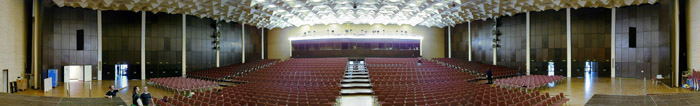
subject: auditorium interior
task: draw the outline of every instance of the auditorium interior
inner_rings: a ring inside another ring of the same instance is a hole
[[[700,105],[700,0],[0,0],[0,102],[0,106],[695,106]]]

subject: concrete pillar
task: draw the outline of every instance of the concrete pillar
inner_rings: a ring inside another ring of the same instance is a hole
[[[265,28],[261,28],[261,59],[265,59],[265,42],[264,38],[265,38],[264,32]]]
[[[451,55],[451,38],[452,40],[451,35],[451,28],[452,27],[448,26],[448,58],[449,58],[453,57]]]
[[[97,67],[98,75],[97,73],[98,79],[96,80],[102,80],[102,75],[103,59],[102,60],[103,56],[102,54],[103,50],[102,43],[103,42],[102,37],[102,13],[101,15],[102,11],[100,10],[98,10],[97,13],[97,31],[98,41],[97,45],[98,53],[97,61],[98,61]]]
[[[526,12],[526,44],[526,75],[530,75],[531,61],[530,50],[531,52],[531,36],[530,29],[531,31],[530,22],[530,12]]]
[[[146,11],[142,11],[141,22],[141,49],[140,53],[141,57],[140,63],[141,67],[141,80],[145,80],[146,78],[146,58],[145,45],[146,38],[145,40],[146,26]]]
[[[242,33],[241,37],[242,53],[242,63],[245,63],[245,49],[246,51],[245,44],[245,24],[241,23],[242,28],[241,35]]]
[[[572,48],[571,31],[571,8],[567,8],[566,11],[566,31],[567,29],[566,36],[566,56],[567,73],[567,77],[571,77],[572,63],[572,59],[571,52]]]
[[[468,32],[468,52],[467,50],[468,54],[468,61],[472,61],[472,44],[471,29],[471,22],[467,22],[468,26],[467,30]]]
[[[186,67],[187,61],[187,50],[186,46],[187,42],[186,43],[187,38],[186,29],[186,15],[184,14],[182,14],[182,45],[182,62],[181,66],[182,70],[181,75],[182,73],[182,77],[186,77],[186,71],[187,65]]]
[[[612,8],[611,11],[611,46],[611,68],[611,76],[612,78],[616,77],[616,42],[616,8]]]

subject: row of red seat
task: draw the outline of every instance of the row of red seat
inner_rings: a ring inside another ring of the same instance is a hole
[[[207,89],[212,88],[217,86],[219,85],[215,82],[203,80],[189,78],[179,77],[168,77],[164,78],[151,78],[148,83],[157,87],[165,88],[166,89],[179,92],[184,91]]]
[[[339,84],[346,66],[347,58],[316,58],[312,59],[300,58],[302,59],[293,58],[259,70],[254,71],[232,79],[248,82],[247,83],[221,89],[217,91],[213,91],[197,92],[189,98],[177,95],[164,104],[171,105],[183,106],[196,105],[209,106],[213,105],[218,106],[253,106],[257,105],[274,106],[331,106],[335,105],[341,88]]]
[[[518,70],[512,69],[506,67],[475,62],[470,62],[459,59],[449,58],[435,58],[434,60],[438,61],[438,62],[448,66],[451,67],[481,75],[485,75],[486,74],[486,70],[490,68],[494,77],[496,78],[501,77],[505,77],[514,76],[518,75]]]
[[[520,88],[533,89],[546,86],[549,83],[557,82],[562,80],[564,76],[557,76],[537,75],[528,75],[526,76],[521,76],[508,78],[502,79],[496,79],[494,83],[500,85],[510,87]]]
[[[366,61],[372,81],[374,94],[376,95],[380,105],[387,106],[414,106],[433,105],[456,106],[505,106],[509,105],[522,106],[529,106],[533,105],[556,106],[566,102],[567,99],[563,98],[563,94],[560,93],[561,96],[550,97],[547,92],[544,96],[538,92],[528,93],[521,91],[499,87],[494,87],[487,85],[468,82],[475,77],[470,74],[461,74],[464,73],[454,69],[439,65],[437,63],[429,61],[422,61],[421,65],[413,65],[417,59],[413,58],[367,58]],[[396,67],[408,67],[397,70],[393,69]],[[452,75],[446,75],[441,73],[451,73]],[[426,74],[428,73],[440,73],[438,74]],[[430,70],[427,72],[423,71]]]
[[[262,59],[264,60],[260,60],[248,62],[240,64],[235,64],[227,66],[214,68],[205,70],[193,71],[188,71],[187,76],[190,77],[206,79],[215,80],[222,80],[231,77],[237,76],[243,73],[245,73],[274,64],[276,62],[280,60],[278,59]]]

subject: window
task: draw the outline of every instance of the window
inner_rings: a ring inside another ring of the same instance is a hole
[[[84,30],[80,29],[81,30],[77,30],[77,31],[76,35],[77,33],[76,42],[77,40],[76,45],[77,46],[76,49],[79,50],[84,50]]]
[[[636,32],[636,27],[629,27],[629,47],[632,48],[636,48],[636,39],[637,41],[636,37],[637,39]]]

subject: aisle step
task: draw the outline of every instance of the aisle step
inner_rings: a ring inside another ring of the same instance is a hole
[[[354,75],[367,75],[370,73],[366,72],[349,72],[344,74],[349,75],[351,74]]]
[[[342,82],[347,83],[369,83],[370,81],[370,79],[343,79]]]
[[[373,94],[373,93],[372,89],[342,89],[341,92],[342,95],[353,95],[368,94]]]
[[[351,76],[344,76],[344,78],[349,79],[367,79],[370,77],[367,75],[353,75]]]
[[[371,88],[372,86],[371,84],[367,83],[350,83],[346,84],[341,84],[341,87],[344,88]]]

